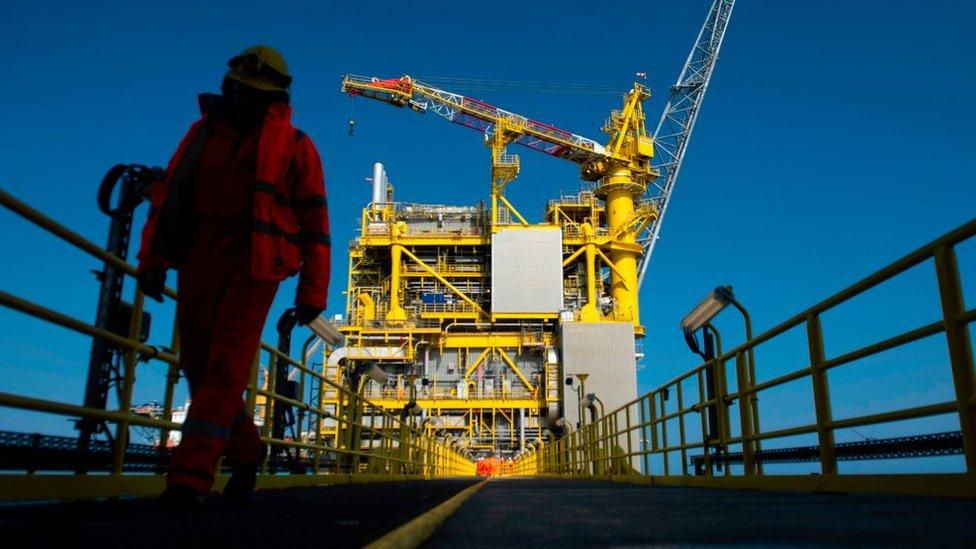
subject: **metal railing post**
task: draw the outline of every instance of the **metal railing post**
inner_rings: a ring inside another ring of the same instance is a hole
[[[752,399],[750,394],[744,394],[744,391],[751,387],[748,362],[744,352],[740,351],[736,353],[736,368],[739,399],[740,429],[741,433],[744,470],[745,475],[756,475],[755,444],[752,438],[754,434],[753,425]]]
[[[659,421],[661,428],[661,436],[660,445],[662,452],[664,476],[670,476],[670,447],[668,441],[668,435],[667,414],[666,400],[664,392],[660,392],[660,414],[661,418]],[[665,391],[670,390],[666,388]]]
[[[976,473],[976,387],[972,349],[967,326],[959,319],[965,310],[961,281],[955,252],[953,248],[943,245],[935,251],[935,263],[943,315],[944,328],[950,361],[965,455],[966,468],[969,473]]]
[[[625,408],[626,418],[627,440],[627,446],[626,450],[627,454],[625,461],[629,474],[635,469],[634,464],[633,448],[632,441],[633,431],[631,415],[631,406],[629,405]]]
[[[641,413],[641,437],[639,441],[642,455],[643,471],[645,475],[651,475],[650,458],[652,451],[656,448],[656,444],[652,442],[653,424],[653,408],[650,395],[646,395],[640,399]]]
[[[124,363],[124,374],[119,409],[121,413],[131,414],[131,404],[133,389],[135,381],[135,373],[138,362],[138,351],[134,346],[126,352]],[[112,460],[112,475],[120,475],[123,471],[128,440],[129,421],[118,421]],[[142,291],[137,288],[135,294],[129,326],[128,339],[132,341],[138,341],[141,330],[143,313],[144,299]]]
[[[167,364],[166,382],[164,394],[163,409],[162,419],[166,421],[172,421],[173,401],[174,400],[175,388],[179,381],[180,375],[179,362]],[[177,302],[177,312],[174,316],[170,349],[172,353],[178,356],[179,352],[179,346],[178,311],[179,305]],[[167,449],[170,433],[170,429],[163,428],[160,433],[160,449]],[[164,465],[161,460],[158,466],[162,472]]]
[[[679,431],[679,439],[680,449],[679,453],[681,462],[681,467],[680,469],[682,477],[688,474],[687,464],[688,466],[686,444],[685,419],[683,389],[683,383],[679,382],[676,387],[677,401],[677,416]]]
[[[698,387],[698,408],[700,423],[700,431],[702,435],[702,474],[708,476],[712,476],[712,468],[710,446],[710,436],[708,424],[708,420],[709,416],[717,418],[717,414],[709,414],[709,410],[714,409],[711,405],[703,404],[708,400],[705,388],[706,383],[705,377],[714,377],[710,374],[707,376],[700,370],[696,376]],[[714,361],[709,361],[709,369],[714,363]],[[712,429],[717,432],[717,427],[713,425]],[[694,474],[699,474],[697,469]]]
[[[275,399],[272,395],[276,395],[276,387],[275,374],[277,366],[277,358],[274,353],[269,353],[269,364],[267,377],[268,393],[265,397],[264,422],[262,429],[262,438],[268,438],[271,436],[273,424],[273,410],[276,405]],[[269,459],[267,459],[262,463],[261,474],[267,474]],[[275,455],[275,448],[269,447],[269,455]],[[256,353],[260,354],[261,350],[260,345]]]
[[[813,385],[814,401],[817,423],[817,431],[822,474],[837,474],[837,460],[833,428],[827,371],[824,367],[825,355],[822,327],[819,315],[813,314],[808,317],[806,322],[812,385]]]

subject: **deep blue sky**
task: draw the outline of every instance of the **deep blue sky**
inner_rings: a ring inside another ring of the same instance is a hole
[[[164,164],[196,112],[195,94],[218,89],[227,58],[252,43],[269,43],[283,50],[294,73],[295,122],[316,141],[325,160],[335,243],[330,312],[342,311],[345,268],[343,243],[351,237],[369,190],[363,181],[373,161],[385,161],[400,200],[472,204],[488,195],[488,160],[478,134],[431,116],[423,117],[358,100],[356,137],[346,135],[351,101],[337,91],[342,73],[430,76],[614,85],[624,92],[636,71],[647,71],[654,96],[646,107],[653,126],[709,5],[708,0],[601,4],[590,2],[499,2],[483,9],[459,3],[202,3],[4,2],[0,9],[0,152],[0,186],[96,242],[103,242],[108,220],[95,210],[95,188],[105,170],[116,162]],[[742,0],[736,8],[642,295],[642,317],[648,328],[640,387],[646,390],[695,364],[676,327],[679,320],[712,286],[729,283],[749,307],[761,331],[974,216],[976,174],[971,23],[976,11],[971,1],[793,2]],[[88,272],[98,264],[8,214],[0,214],[4,264],[0,287],[83,319],[93,318],[96,286]],[[8,311],[0,311],[0,389],[74,402],[81,398],[88,342]],[[863,368],[830,374],[837,417],[951,398],[951,388],[941,338],[858,364]],[[830,355],[936,318],[938,303],[931,269],[918,271],[824,320]],[[502,90],[471,93],[478,98],[602,141],[599,126],[619,97]],[[521,211],[538,221],[547,198],[578,188],[575,166],[525,150],[522,174],[508,194]],[[806,381],[763,400],[766,428],[811,420]],[[757,355],[761,379],[803,366],[802,333]],[[2,409],[0,429],[64,429],[65,423]],[[143,368],[137,400],[158,398],[162,367]],[[728,341],[741,341],[741,322],[727,311],[718,322]],[[973,244],[961,250],[968,292],[974,293]],[[165,333],[171,310],[153,305],[158,333]],[[284,285],[274,310],[281,311],[292,299],[293,284]],[[932,429],[956,428],[951,421],[933,420]],[[867,437],[900,431],[865,428]]]

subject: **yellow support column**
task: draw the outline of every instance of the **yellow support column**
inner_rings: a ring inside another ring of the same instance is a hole
[[[611,294],[614,299],[615,307],[620,320],[631,320],[635,326],[640,326],[637,293],[637,260],[642,251],[641,246],[636,243],[636,235],[632,227],[634,216],[634,200],[635,186],[629,169],[619,169],[605,181],[608,228],[610,235],[619,235],[611,243],[608,255],[616,268],[611,273]]]
[[[596,246],[593,241],[594,233],[592,226],[588,223],[583,223],[580,226],[586,241],[584,248],[585,252],[587,292],[587,302],[580,311],[580,321],[585,322],[598,322],[602,320],[602,316],[597,306],[597,299],[598,299],[596,287],[597,274],[596,269]]]

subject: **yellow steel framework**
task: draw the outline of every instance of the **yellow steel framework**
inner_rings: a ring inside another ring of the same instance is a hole
[[[430,109],[464,125],[486,131],[488,138],[486,142],[491,151],[491,232],[509,223],[509,214],[516,218],[519,226],[528,227],[529,223],[504,196],[504,188],[518,176],[520,163],[517,155],[507,154],[506,147],[513,141],[579,164],[583,180],[597,182],[592,193],[605,202],[604,238],[590,241],[610,269],[611,293],[615,307],[613,319],[633,322],[638,335],[644,334],[639,321],[637,263],[644,250],[635,239],[658,215],[653,203],[641,201],[648,185],[659,175],[650,163],[654,153],[653,139],[646,130],[642,103],[651,96],[646,86],[638,82],[625,94],[622,108],[611,112],[602,128],[610,138],[605,146],[582,137],[472,99],[430,86],[408,76],[386,80],[349,75],[343,78],[341,88],[344,92],[420,111]],[[590,274],[596,271],[595,254],[592,248],[585,256]],[[592,308],[587,308],[584,315],[586,321],[599,321]],[[395,308],[394,316],[399,318],[400,311]],[[589,222],[591,226],[597,225],[595,219]]]
[[[336,374],[284,354],[270,344],[259,345],[246,395],[247,409],[263,419],[261,439],[272,448],[290,447],[310,464],[310,474],[281,476],[263,469],[258,487],[276,487],[344,482],[361,482],[474,474],[474,465],[454,448],[436,441],[416,418],[393,415],[363,396],[359,390],[337,382]],[[160,442],[164,445],[169,431],[182,428],[172,420],[174,390],[179,377],[177,366],[179,347],[175,328],[167,345],[159,346],[140,341],[137,336],[143,308],[143,294],[136,288],[133,301],[132,326],[127,336],[108,331],[5,291],[0,291],[0,305],[83,335],[104,340],[126,351],[118,409],[96,409],[63,402],[0,392],[0,406],[71,417],[99,419],[116,426],[111,465],[108,475],[18,474],[11,472],[0,476],[0,500],[95,498],[159,493],[165,485],[163,476],[128,473],[126,457],[130,427],[138,426],[161,431]],[[130,277],[135,275],[134,267],[0,189],[0,205],[96,259],[116,267]],[[132,396],[140,363],[158,361],[168,364],[162,418],[152,418],[132,412]],[[281,438],[272,436],[274,406],[293,406],[306,436]],[[289,367],[298,371],[299,394],[291,397],[274,387],[275,368]],[[259,364],[268,364],[267,388],[258,383]],[[175,291],[167,287],[163,292],[168,298],[177,299]],[[227,478],[221,477],[214,488],[220,488]],[[329,398],[340,405],[329,408]]]
[[[976,375],[969,329],[976,318],[976,309],[966,309],[955,248],[976,235],[975,219],[767,331],[726,352],[718,351],[716,359],[699,365],[628,404],[554,441],[540,441],[516,460],[511,474],[607,479],[650,484],[774,490],[803,490],[892,493],[976,497]],[[955,394],[952,400],[840,419],[833,418],[827,372],[841,366],[942,333],[944,337]],[[882,424],[940,415],[957,416],[963,444],[965,472],[953,474],[844,474],[838,471],[834,433],[840,429]],[[824,315],[861,294],[918,265],[932,262],[937,282],[942,319],[836,356],[829,356],[824,349]],[[801,379],[809,379],[815,422],[765,432],[757,426],[756,397],[766,391]],[[820,475],[775,475],[764,473],[757,449],[759,442],[805,434],[816,434],[819,450]],[[809,366],[758,383],[750,373],[748,355],[763,344],[783,337],[789,330],[804,327]],[[719,474],[713,462],[721,453],[739,449],[744,462],[740,472],[726,466]],[[703,471],[691,471],[689,453],[697,450],[704,459]],[[710,438],[705,419],[712,409],[717,419],[717,435]],[[707,380],[712,379],[715,398],[707,398]],[[726,367],[731,363],[735,381],[730,384]],[[671,457],[679,457],[679,468],[674,470]]]
[[[654,204],[640,200],[657,174],[651,164],[653,141],[646,131],[642,104],[651,94],[640,82],[624,94],[622,108],[612,111],[602,127],[609,140],[602,144],[481,102],[430,86],[407,76],[391,80],[344,76],[341,91],[422,112],[429,110],[484,133],[491,160],[489,207],[482,215],[480,208],[472,223],[441,223],[445,215],[457,215],[456,208],[425,204],[394,203],[392,189],[373,193],[387,199],[364,208],[359,234],[350,247],[346,319],[347,346],[331,361],[345,372],[364,362],[375,362],[391,373],[391,381],[381,388],[371,384],[366,393],[389,409],[412,410],[428,418],[427,427],[481,454],[512,451],[516,424],[520,433],[514,450],[523,451],[527,440],[536,440],[562,416],[562,371],[556,355],[561,310],[579,322],[630,322],[638,338],[645,333],[639,321],[637,263],[643,251],[635,238],[658,216]],[[494,309],[491,298],[493,238],[502,231],[559,229],[562,243],[563,307],[549,311],[509,312]],[[505,196],[505,189],[519,175],[519,157],[506,151],[514,142],[578,164],[584,180],[595,183],[591,189],[550,201],[541,223],[531,223]],[[424,302],[422,298],[433,293],[443,302]],[[484,372],[497,376],[487,388]]]

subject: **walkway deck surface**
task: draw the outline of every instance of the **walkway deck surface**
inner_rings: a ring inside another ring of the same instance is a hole
[[[143,549],[160,547],[187,548],[258,547],[262,548],[359,547],[431,508],[478,481],[471,479],[389,482],[258,491],[244,506],[228,506],[220,496],[210,496],[200,508],[188,513],[166,511],[156,499],[137,499],[101,502],[6,506],[0,508],[0,546],[12,549],[16,547],[97,547],[103,549],[119,547]]]
[[[911,546],[976,546],[976,501],[912,497],[770,492],[662,487],[601,482],[534,479],[493,479],[467,500],[426,542],[426,547],[578,547],[725,544],[781,546],[806,545]],[[0,537],[3,547],[168,547],[355,547],[370,542],[471,486],[477,479],[451,479],[263,490],[246,506],[229,506],[217,495],[190,514],[165,511],[157,500],[130,500],[62,504],[0,506]]]
[[[912,497],[770,492],[650,486],[601,482],[534,479],[492,480],[449,518],[426,544],[432,548],[465,547],[569,547],[728,544],[750,545],[969,546],[976,544],[976,501]]]

